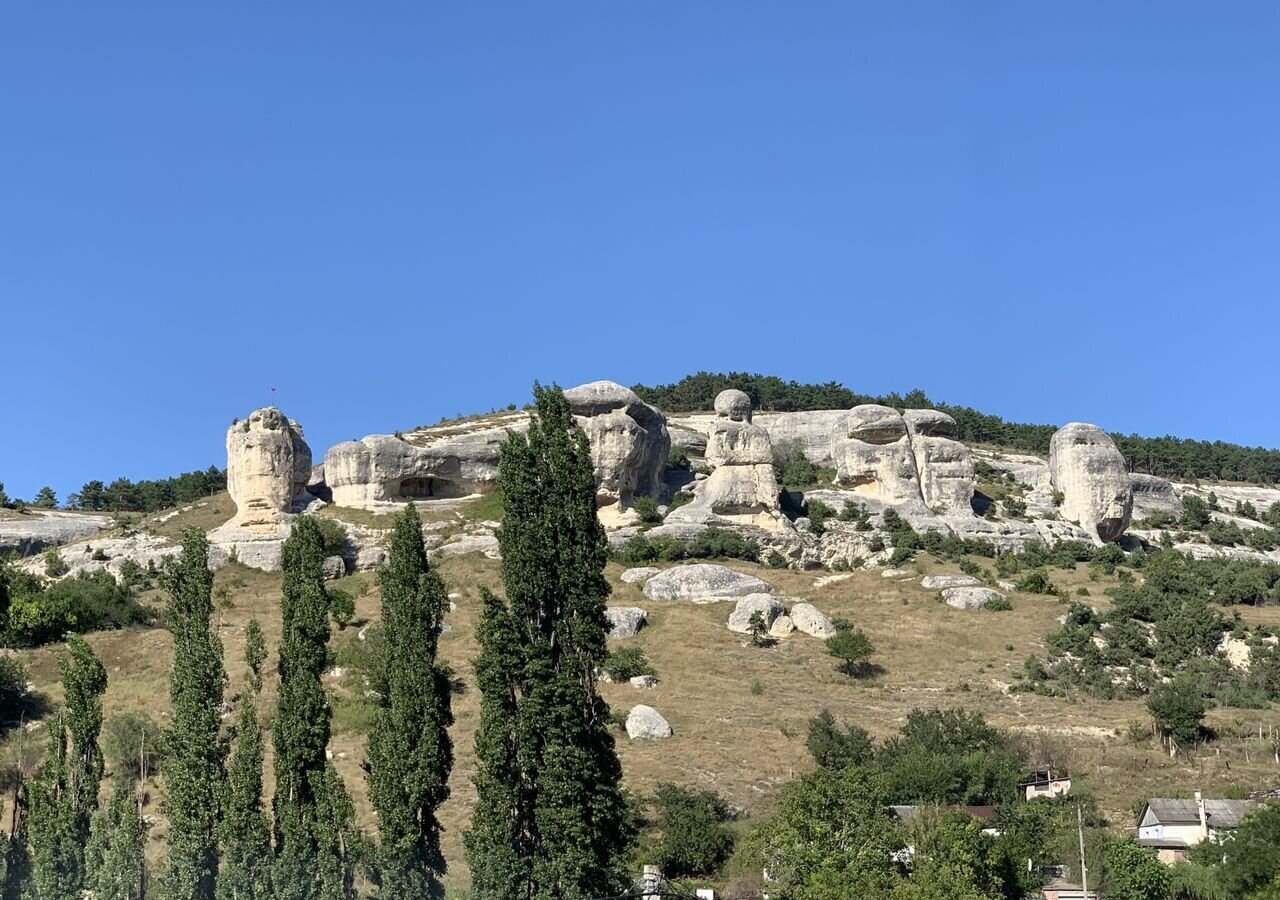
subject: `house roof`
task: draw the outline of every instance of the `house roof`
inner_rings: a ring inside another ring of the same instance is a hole
[[[1155,822],[1162,824],[1198,824],[1200,820],[1195,799],[1155,798],[1148,801],[1148,812]],[[1212,828],[1225,829],[1238,828],[1243,817],[1258,805],[1255,801],[1243,800],[1205,799],[1204,803],[1207,825]]]

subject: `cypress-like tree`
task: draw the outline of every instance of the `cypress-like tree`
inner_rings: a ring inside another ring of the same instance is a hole
[[[165,811],[170,821],[167,836],[169,851],[164,876],[166,895],[174,900],[210,900],[214,895],[218,863],[217,838],[226,780],[225,761],[228,748],[220,736],[220,716],[226,680],[220,642],[212,629],[212,574],[208,567],[208,540],[202,532],[191,527],[183,532],[181,555],[167,572],[166,583],[170,596],[165,616],[174,641],[174,663],[169,683],[174,718],[166,736],[169,750],[163,765],[166,789]]]
[[[502,446],[500,460],[505,516],[499,535],[506,602],[487,595],[478,633],[481,649],[475,665],[483,699],[476,741],[478,802],[466,843],[475,896],[481,900],[536,900],[617,894],[627,881],[622,859],[635,834],[619,784],[621,773],[609,727],[609,709],[595,690],[595,670],[605,657],[606,539],[596,514],[593,466],[587,438],[575,422],[562,391],[535,385],[536,414],[526,436],[512,435]]]
[[[440,877],[445,867],[440,847],[440,826],[436,811],[448,795],[447,783],[453,757],[448,727],[452,722],[449,675],[437,661],[438,640],[448,603],[446,588],[438,573],[429,565],[417,509],[411,503],[396,520],[391,540],[389,561],[380,573],[383,642],[382,677],[385,693],[369,743],[369,794],[377,812],[381,841],[379,860],[381,897],[408,900],[438,896],[442,893]]]
[[[222,864],[218,873],[217,894],[218,900],[264,900],[269,897],[270,833],[262,808],[264,743],[258,720],[258,698],[262,685],[262,667],[266,658],[266,650],[259,622],[251,619],[246,628],[245,657],[248,668],[247,686],[242,698],[238,721],[238,738],[229,769],[229,782],[222,828]]]
[[[320,680],[326,664],[329,635],[329,599],[322,578],[323,542],[319,527],[307,516],[297,521],[283,547],[282,633],[278,665],[280,688],[272,732],[276,781],[273,800],[275,857],[272,874],[272,888],[277,900],[307,900],[345,895],[349,890],[351,859],[349,847],[350,818],[338,823],[334,818],[350,808],[350,800],[325,756],[330,734],[331,712]]]
[[[99,810],[93,817],[86,854],[86,885],[96,900],[135,900],[142,896],[145,876],[145,845],[147,829],[142,817],[133,783],[123,776],[117,776],[112,795],[106,807]]]
[[[68,636],[69,655],[59,661],[65,696],[65,708],[52,729],[50,752],[39,778],[31,785],[28,833],[30,842],[34,896],[42,900],[60,900],[78,896],[86,886],[85,847],[89,837],[91,819],[98,806],[98,792],[104,766],[98,738],[102,723],[102,697],[107,685],[106,671],[83,637]]]

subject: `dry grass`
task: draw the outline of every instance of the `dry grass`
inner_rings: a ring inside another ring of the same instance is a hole
[[[830,615],[849,619],[871,636],[883,674],[859,682],[838,673],[822,642],[797,633],[770,649],[754,649],[724,627],[732,604],[699,605],[650,601],[634,586],[620,583],[621,566],[609,566],[613,605],[640,605],[649,611],[649,623],[633,641],[644,649],[661,679],[656,689],[641,691],[626,685],[601,685],[606,700],[624,714],[635,702],[653,705],[669,719],[676,734],[665,742],[633,742],[616,732],[628,788],[642,792],[665,780],[714,789],[755,817],[767,813],[780,786],[812,767],[804,748],[808,720],[824,707],[882,738],[894,733],[912,708],[962,706],[980,710],[997,725],[1037,733],[1065,754],[1078,783],[1095,794],[1115,825],[1130,826],[1133,803],[1151,795],[1185,795],[1198,787],[1213,797],[1273,785],[1280,770],[1256,738],[1256,728],[1280,725],[1276,711],[1215,710],[1209,721],[1228,735],[1254,730],[1248,761],[1244,738],[1224,736],[1218,748],[1171,761],[1151,739],[1134,744],[1127,736],[1131,724],[1148,721],[1142,702],[1052,698],[1005,691],[1028,654],[1043,652],[1043,640],[1081,584],[1090,587],[1092,604],[1106,606],[1101,591],[1115,579],[1090,580],[1087,567],[1050,573],[1065,597],[1014,594],[1011,612],[967,612],[949,608],[914,578],[888,581],[877,571],[857,571],[846,580],[815,589],[816,573],[775,571],[747,563],[728,564],[773,582],[779,594],[807,598]],[[471,668],[480,587],[499,588],[499,563],[472,555],[443,559],[440,568],[459,605],[441,642],[443,658],[467,684],[454,699],[456,761],[450,799],[442,811],[445,851],[455,883],[466,882],[461,836],[474,804],[472,746],[480,706]],[[161,629],[138,629],[90,636],[110,675],[105,713],[144,712],[163,719],[168,708],[169,635]],[[272,654],[279,636],[279,577],[232,565],[217,574],[216,586],[228,590],[231,606],[217,612],[234,699],[244,682],[243,629],[250,617],[261,621]],[[362,825],[373,827],[361,765],[371,711],[358,670],[339,678],[327,678],[335,702],[334,758],[353,795]],[[358,622],[334,638],[334,648],[350,659],[360,622],[376,618],[380,602],[376,578],[366,572],[338,583],[356,598]],[[60,647],[24,652],[37,688],[60,700],[56,662]],[[165,825],[153,803],[152,855],[160,854]],[[1250,621],[1280,622],[1280,609],[1241,610]],[[914,566],[920,574],[957,571],[926,557]],[[264,723],[275,697],[270,679],[264,697]]]

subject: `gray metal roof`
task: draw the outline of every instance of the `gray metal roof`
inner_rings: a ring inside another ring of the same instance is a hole
[[[1208,827],[1222,829],[1233,829],[1238,827],[1244,816],[1258,806],[1256,801],[1245,800],[1205,799],[1204,804]],[[1155,798],[1148,801],[1148,811],[1158,823],[1165,824],[1199,824],[1199,815],[1195,799]]]

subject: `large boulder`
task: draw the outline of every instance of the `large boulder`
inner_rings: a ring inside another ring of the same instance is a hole
[[[610,381],[598,381],[565,390],[565,396],[574,414],[590,439],[597,484],[597,505],[620,515],[630,509],[635,496],[659,496],[663,488],[663,475],[669,456],[671,440],[663,413],[640,399],[632,390]]]
[[[642,583],[663,571],[659,568],[648,566],[641,566],[627,569],[621,573],[620,579],[625,583],[630,584]]]
[[[974,466],[968,447],[954,438],[957,432],[955,420],[948,414],[928,409],[911,409],[903,413],[915,458],[922,498],[926,506],[932,511],[939,514],[953,513],[972,514],[972,501],[974,490]]]
[[[748,465],[772,465],[772,446],[769,433],[763,427],[746,422],[729,420],[717,423],[711,430],[708,436],[705,461],[711,466]]]
[[[643,704],[634,706],[630,711],[625,722],[625,727],[630,740],[651,739],[663,739],[670,738],[673,734],[671,727],[665,718],[652,707]]]
[[[739,389],[728,389],[719,393],[713,403],[715,413],[720,417],[739,422],[751,422],[753,405],[749,395]]]
[[[606,618],[610,627],[607,638],[612,640],[627,639],[635,636],[646,621],[647,614],[644,609],[636,607],[607,607],[606,612]]]
[[[1098,544],[1115,541],[1123,534],[1129,523],[1133,505],[1133,494],[1130,476],[1123,457],[1108,434],[1096,425],[1074,422],[1059,429],[1051,438],[1049,467],[1052,487],[1063,495],[1059,513],[1065,520],[1076,522]]]
[[[973,576],[961,574],[962,575],[929,575],[922,578],[921,587],[934,590],[956,587],[978,586],[982,584],[981,580]]]
[[[238,509],[230,524],[243,528],[275,530],[280,524],[288,520],[297,500],[310,499],[305,490],[311,476],[312,456],[300,425],[272,406],[253,411],[246,419],[233,422],[226,435],[228,492]]]
[[[966,610],[979,610],[986,609],[993,602],[1001,601],[1005,599],[1004,595],[994,590],[983,587],[953,587],[942,591],[942,599],[948,605],[954,608]]]
[[[766,593],[758,593],[744,596],[739,599],[729,617],[727,624],[728,630],[747,635],[751,630],[751,619],[757,612],[761,615],[765,629],[770,629],[774,622],[785,613],[785,607],[781,600]]]
[[[718,564],[698,563],[671,568],[648,580],[644,585],[643,594],[655,600],[687,600],[697,603],[714,602],[759,593],[767,594],[773,592],[773,587],[758,577],[738,572]]]
[[[915,460],[905,420],[895,409],[868,403],[852,409],[842,425],[843,436],[837,434],[832,445],[832,454],[836,463],[837,481],[842,485],[887,505],[923,508],[923,502]]]
[[[806,602],[798,602],[792,606],[789,615],[796,629],[804,633],[824,640],[834,636],[837,632],[832,620],[811,604]]]

